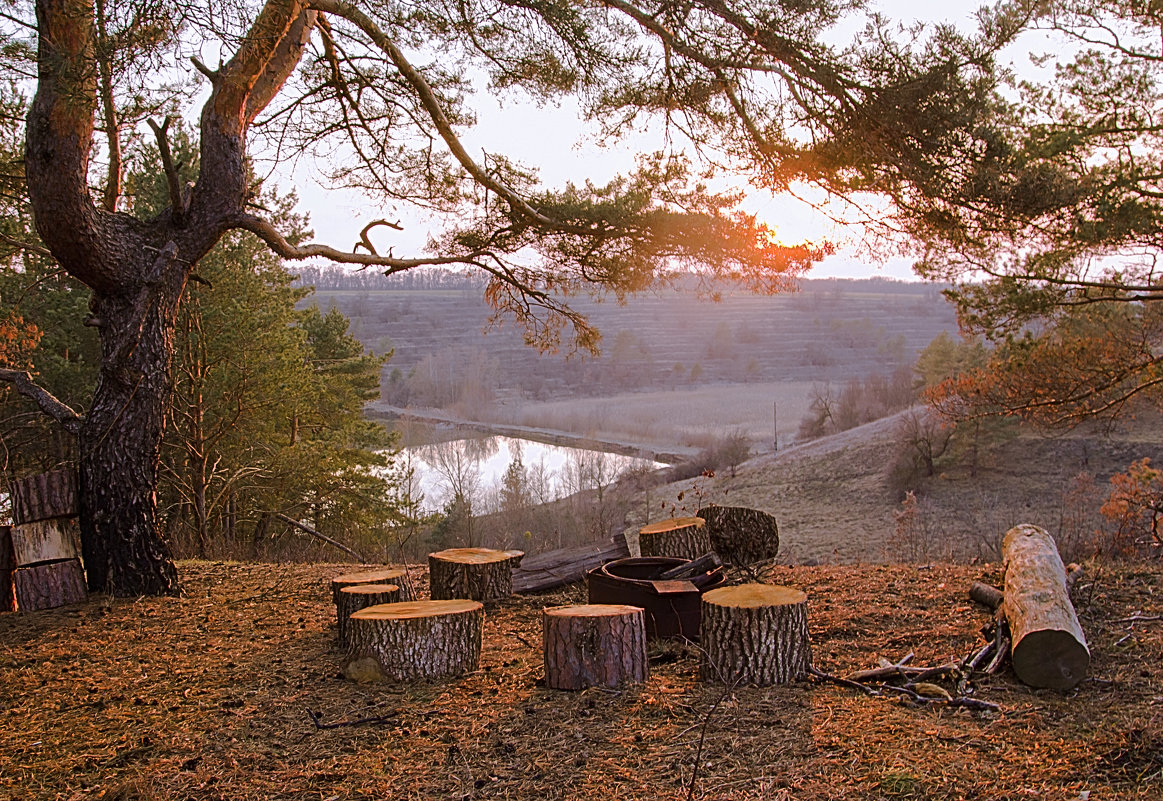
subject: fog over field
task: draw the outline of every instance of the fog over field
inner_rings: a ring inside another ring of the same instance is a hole
[[[394,354],[384,370],[380,408],[434,410],[449,418],[562,431],[593,438],[691,448],[727,434],[745,434],[756,451],[771,451],[776,425],[781,445],[792,442],[814,394],[837,389],[847,382],[907,372],[919,352],[941,332],[957,330],[953,312],[934,285],[880,279],[803,281],[799,292],[766,296],[728,290],[717,303],[699,298],[692,292],[654,293],[632,298],[624,305],[581,298],[573,302],[603,333],[600,356],[540,352],[525,345],[520,331],[512,322],[491,328],[479,281],[446,273],[407,274],[391,279],[376,275],[307,272],[302,280],[317,287],[314,301],[324,308],[336,306],[351,318],[351,329],[371,351]]]

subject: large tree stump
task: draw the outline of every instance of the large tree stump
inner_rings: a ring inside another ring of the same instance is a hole
[[[342,669],[346,677],[358,681],[367,681],[427,679],[461,675],[476,669],[480,659],[483,629],[483,605],[476,601],[460,599],[456,600],[427,600],[376,605],[355,612],[350,616],[348,630],[348,652]]]
[[[504,599],[512,595],[512,570],[524,554],[520,551],[507,551],[482,548],[455,548],[429,554],[430,595],[433,600],[468,599],[487,602]]]
[[[1057,689],[1068,689],[1078,684],[1086,675],[1090,658],[1084,634],[1069,597],[1065,568],[1052,538],[1045,530],[1033,525],[1018,525],[1006,533],[1003,542],[1005,580],[1002,610],[1009,625],[1012,641],[1011,657],[1015,673],[1021,681],[1033,687]]]
[[[744,584],[711,590],[702,596],[700,641],[703,651],[701,671],[703,680],[734,684],[764,686],[792,681],[807,673],[811,663],[808,633],[807,596],[799,590],[781,586],[761,584]]]
[[[773,516],[755,509],[712,505],[698,510],[697,517],[704,518],[711,549],[726,563],[744,565],[776,557],[779,546],[778,523]]]
[[[400,588],[393,584],[358,584],[340,588],[336,596],[338,640],[340,646],[346,649],[348,642],[349,617],[356,611],[372,606],[400,601]]]
[[[13,573],[16,567],[15,557],[11,537],[11,527],[6,525],[0,525],[0,612],[10,612],[16,610],[16,604],[14,592]]]
[[[663,520],[643,527],[639,530],[639,544],[641,557],[673,557],[691,560],[696,559],[711,550],[710,541],[705,525],[705,521],[700,517],[683,517]]]
[[[14,523],[24,523],[53,518],[77,516],[79,512],[77,495],[78,475],[75,468],[62,468],[50,472],[27,476],[13,480],[10,485],[12,500]]]
[[[17,566],[80,558],[80,531],[79,520],[74,517],[64,517],[15,524],[12,529],[12,544]]]
[[[333,597],[333,602],[337,607],[340,603],[339,593],[347,587],[370,584],[393,584],[398,587],[400,594],[399,601],[411,601],[416,599],[412,590],[412,585],[408,578],[408,571],[406,567],[388,566],[383,568],[343,574],[332,579],[331,586]]]
[[[644,614],[640,607],[621,605],[592,604],[549,608],[543,610],[543,648],[547,686],[554,689],[578,690],[594,686],[614,688],[627,683],[645,682],[649,677]]]
[[[83,602],[87,597],[83,570],[77,559],[70,559],[19,567],[13,574],[17,606],[22,611],[35,611]]]

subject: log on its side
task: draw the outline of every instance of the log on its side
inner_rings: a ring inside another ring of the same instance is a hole
[[[1052,537],[1045,530],[1025,523],[1011,529],[1002,541],[1005,576],[1003,613],[1009,625],[1012,641],[1011,658],[1015,673],[1021,681],[1034,688],[1068,689],[1078,684],[1086,675],[1090,658],[1085,636],[1069,597],[1065,568]]]
[[[551,551],[527,557],[512,571],[513,591],[517,593],[527,593],[543,591],[581,580],[591,570],[611,560],[629,557],[630,553],[624,537],[617,536],[607,542],[590,544]]]
[[[349,618],[356,611],[372,606],[400,601],[400,588],[393,584],[358,584],[340,588],[336,598],[337,624],[339,645],[345,649],[348,645]]]
[[[10,612],[16,610],[16,604],[14,592],[13,575],[16,565],[11,536],[11,527],[6,525],[0,525],[0,612]]]
[[[400,590],[400,601],[409,601],[416,600],[412,591],[412,585],[408,578],[408,569],[400,566],[388,566],[383,568],[343,574],[332,579],[331,584],[333,602],[337,607],[340,603],[339,592],[347,587],[370,584],[395,584]]]
[[[681,517],[668,519],[644,526],[639,531],[639,544],[641,557],[672,557],[693,560],[712,550],[704,519],[700,517]]]
[[[430,595],[433,600],[466,599],[481,601],[495,601],[509,597],[512,593],[512,572],[514,560],[519,561],[523,553],[519,551],[503,551],[484,548],[455,548],[429,554]]]
[[[50,518],[74,516],[79,514],[77,498],[77,470],[69,468],[62,468],[51,472],[28,476],[13,480],[10,485],[13,508],[13,520],[16,524],[33,522]]]
[[[703,651],[701,674],[704,680],[732,685],[741,684],[765,686],[793,681],[807,673],[811,665],[806,594],[796,589],[767,584],[744,584],[711,590],[702,596],[700,641]]]
[[[80,558],[80,529],[78,517],[69,517],[65,518],[54,518],[13,525],[11,537],[17,566]]]
[[[705,520],[711,548],[726,562],[740,565],[744,565],[776,557],[779,549],[779,537],[777,520],[771,515],[752,508],[711,505],[698,510],[697,516]]]
[[[461,675],[479,667],[483,630],[483,606],[479,601],[461,600],[427,600],[376,605],[353,613],[349,619],[348,650],[343,667],[344,676],[357,681],[408,680],[438,678]]]
[[[646,681],[649,677],[644,614],[640,607],[621,605],[591,604],[548,608],[543,611],[543,649],[547,686],[554,689],[579,690],[594,686],[612,688]]]
[[[83,602],[87,597],[83,570],[78,560],[70,559],[61,561],[18,567],[13,574],[17,606],[22,611],[31,611],[47,609]]]

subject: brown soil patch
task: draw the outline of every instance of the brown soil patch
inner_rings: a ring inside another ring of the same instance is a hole
[[[1094,654],[1090,677],[1072,693],[1030,690],[1006,673],[977,683],[976,696],[1002,705],[1000,715],[910,705],[809,681],[772,689],[739,688],[732,691],[699,682],[696,650],[672,644],[653,647],[650,682],[624,691],[557,692],[541,687],[540,608],[585,600],[580,586],[547,596],[514,598],[488,610],[481,668],[457,681],[403,685],[359,685],[340,678],[329,580],[352,566],[183,563],[184,598],[104,600],[62,610],[0,617],[0,797],[16,799],[553,799],[557,798],[708,799],[1142,799],[1163,797],[1163,622],[1128,617],[1158,618],[1163,590],[1163,567],[1153,566],[1089,567],[1075,599]],[[815,664],[838,674],[915,653],[915,664],[938,664],[970,653],[989,615],[965,599],[973,579],[998,580],[995,569],[964,566],[769,567],[763,578],[807,591]],[[688,789],[697,758],[698,775],[692,795]]]

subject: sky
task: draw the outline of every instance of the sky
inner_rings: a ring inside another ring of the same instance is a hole
[[[633,167],[636,151],[649,149],[649,141],[633,140],[607,148],[597,146],[570,108],[539,109],[530,104],[520,105],[507,98],[503,108],[496,99],[481,95],[477,99],[478,126],[461,134],[469,154],[504,153],[538,169],[543,184],[552,187],[589,178],[599,183]],[[838,253],[814,267],[809,276],[855,278],[879,276],[905,280],[914,279],[909,258],[897,257],[878,260],[863,245],[859,228],[839,225],[804,202],[746,188],[747,196],[742,207],[770,225],[784,244],[831,242],[839,246]],[[290,179],[299,190],[301,210],[308,211],[318,241],[349,249],[354,245],[364,224],[376,219],[399,220],[405,230],[376,229],[373,240],[382,254],[391,246],[397,256],[418,256],[434,227],[432,221],[405,208],[378,208],[357,192],[322,188],[310,163],[303,161]],[[871,4],[891,19],[953,22],[960,27],[974,26],[974,11],[981,4],[967,0],[948,0],[939,4],[917,0],[880,0]]]

